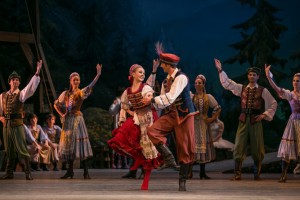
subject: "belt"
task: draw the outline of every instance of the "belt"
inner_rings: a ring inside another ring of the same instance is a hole
[[[242,109],[241,113],[250,114],[257,114],[255,115],[261,114],[261,111],[257,109],[246,108],[242,108]]]
[[[7,120],[12,119],[10,120],[15,119],[23,119],[23,115],[24,117],[23,113],[15,113],[13,114],[4,114],[4,118]]]

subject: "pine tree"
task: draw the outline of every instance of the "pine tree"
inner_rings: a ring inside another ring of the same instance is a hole
[[[279,10],[279,9],[270,4],[265,0],[239,0],[243,6],[243,4],[247,4],[256,10],[255,11],[254,15],[244,22],[239,24],[232,27],[234,29],[241,29],[242,40],[236,43],[229,45],[238,51],[238,54],[226,60],[224,63],[228,63],[231,64],[235,62],[239,62],[241,64],[248,63],[251,67],[255,66],[261,68],[264,72],[264,64],[280,65],[283,69],[287,61],[286,59],[280,58],[274,55],[275,51],[279,49],[280,45],[279,40],[282,33],[288,29],[284,25],[277,23],[282,20],[274,16]]]

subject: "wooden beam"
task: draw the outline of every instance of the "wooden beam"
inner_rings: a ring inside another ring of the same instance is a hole
[[[43,61],[43,65],[42,69],[44,69],[46,78],[47,78],[50,88],[52,95],[54,99],[57,99],[57,95],[55,89],[51,76],[48,66],[41,43],[36,44],[38,45],[38,49],[40,53],[41,58]]]
[[[34,58],[33,53],[29,45],[30,44],[24,43],[20,43],[20,45],[23,51],[24,55],[25,55],[28,62],[32,71],[36,70],[34,68],[34,66],[33,62]]]
[[[34,44],[35,42],[34,35],[29,33],[22,33],[12,32],[0,31],[0,40],[1,42],[5,42],[26,43]]]

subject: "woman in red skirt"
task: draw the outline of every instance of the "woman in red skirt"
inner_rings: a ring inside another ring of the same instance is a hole
[[[142,190],[148,190],[148,186],[151,170],[157,167],[161,164],[157,150],[147,135],[147,127],[152,125],[153,123],[158,117],[157,113],[152,105],[145,105],[142,101],[143,98],[152,98],[154,92],[152,88],[154,86],[157,67],[159,66],[159,60],[153,60],[153,70],[145,85],[143,82],[145,78],[145,71],[143,67],[137,64],[131,65],[129,72],[129,78],[131,85],[123,93],[121,97],[121,108],[119,120],[119,128],[113,130],[114,137],[108,141],[109,146],[118,153],[122,155],[131,156],[135,161],[129,173],[135,173],[139,166],[142,165],[145,172],[143,183],[141,187]]]

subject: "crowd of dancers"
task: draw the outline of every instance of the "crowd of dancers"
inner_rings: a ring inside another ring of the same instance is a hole
[[[200,170],[199,179],[210,179],[205,170],[206,163],[216,160],[215,147],[233,151],[234,165],[234,175],[231,180],[237,181],[242,179],[242,165],[247,153],[248,145],[253,161],[254,180],[259,181],[265,152],[264,145],[262,120],[272,121],[277,108],[277,102],[268,90],[257,83],[261,74],[260,68],[252,67],[247,70],[248,84],[244,85],[235,82],[229,78],[222,68],[221,60],[215,59],[215,66],[219,74],[221,85],[235,95],[241,98],[241,111],[234,144],[221,138],[225,126],[219,118],[221,111],[220,105],[212,95],[206,92],[206,77],[200,73],[194,80],[195,93],[192,93],[190,79],[177,67],[181,59],[177,55],[165,52],[161,43],[156,43],[156,51],[159,58],[154,60],[151,74],[145,83],[145,69],[139,64],[132,65],[129,70],[130,87],[126,88],[110,107],[109,111],[114,117],[114,125],[113,136],[107,143],[113,151],[114,158],[120,158],[122,168],[127,168],[129,158],[133,160],[128,173],[122,178],[135,178],[138,168],[142,167],[143,175],[142,190],[148,190],[150,176],[153,169],[162,170],[166,168],[173,168],[179,171],[179,191],[186,191],[186,181],[193,177],[193,166],[198,163]],[[15,162],[18,159],[23,167],[27,180],[33,180],[30,169],[39,170],[48,170],[47,166],[52,162],[53,170],[57,170],[57,164],[59,160],[68,165],[67,171],[60,179],[73,178],[74,174],[73,167],[74,160],[82,161],[84,179],[90,179],[87,162],[93,155],[86,126],[80,109],[83,102],[91,93],[94,86],[101,75],[102,65],[97,64],[95,77],[89,85],[80,90],[80,75],[75,71],[69,76],[70,88],[62,93],[54,103],[54,107],[62,120],[62,129],[55,125],[55,116],[51,114],[47,116],[45,128],[38,125],[38,117],[33,114],[29,115],[27,125],[23,125],[24,111],[24,102],[33,95],[40,81],[39,73],[42,66],[42,61],[38,61],[36,72],[28,84],[23,90],[19,90],[21,77],[14,71],[8,78],[10,90],[0,95],[0,120],[3,124],[4,145],[7,156],[6,174],[1,179],[13,179]],[[293,78],[293,91],[278,87],[273,80],[270,70],[271,66],[265,65],[265,73],[270,84],[282,99],[286,99],[290,104],[292,112],[282,137],[277,156],[282,159],[282,172],[279,182],[286,182],[287,176],[287,170],[291,160],[298,160],[300,152],[300,74],[296,73]],[[167,75],[162,84],[159,95],[155,95],[154,89],[157,70],[160,66]],[[171,151],[167,142],[170,135],[174,137],[176,152]],[[295,173],[300,169],[297,165]]]

